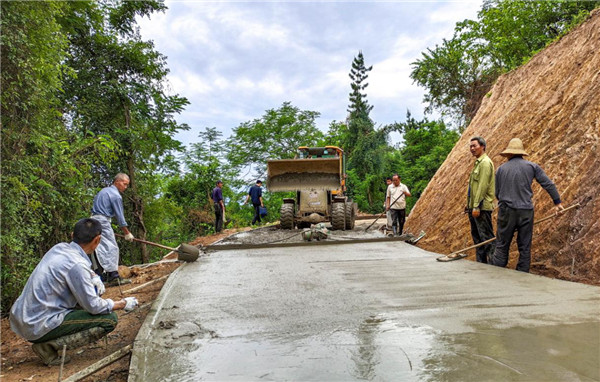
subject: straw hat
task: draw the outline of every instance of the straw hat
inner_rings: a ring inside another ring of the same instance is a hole
[[[519,155],[528,156],[528,154],[524,149],[524,147],[522,141],[518,138],[514,138],[510,140],[510,141],[507,148],[502,152],[499,154],[503,156],[515,155]]]

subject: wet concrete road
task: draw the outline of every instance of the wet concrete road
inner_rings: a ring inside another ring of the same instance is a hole
[[[600,381],[600,288],[541,277],[463,260],[447,263],[435,262],[436,255],[404,243],[377,243],[291,249],[262,249],[217,252],[181,267],[169,278],[138,335],[131,359],[130,381],[349,381],[364,380],[389,381]]]

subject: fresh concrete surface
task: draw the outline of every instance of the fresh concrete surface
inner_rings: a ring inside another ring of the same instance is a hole
[[[348,381],[364,380],[388,381],[600,381],[600,288],[542,277],[463,260],[446,263],[434,261],[437,255],[402,242],[280,249],[260,249],[217,252],[181,267],[169,278],[137,337],[131,361],[130,381]]]

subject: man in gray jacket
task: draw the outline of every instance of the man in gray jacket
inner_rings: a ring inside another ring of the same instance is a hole
[[[10,313],[10,323],[12,331],[34,344],[32,348],[46,365],[60,365],[59,351],[65,344],[68,349],[76,348],[95,341],[112,331],[117,323],[117,315],[113,312],[118,309],[133,310],[137,305],[137,298],[129,297],[116,301],[99,297],[104,291],[104,286],[99,276],[92,271],[89,256],[99,244],[101,238],[102,226],[96,219],[87,218],[80,220],[75,224],[72,243],[60,243],[51,248],[43,257],[30,276],[22,293],[12,306]]]
[[[515,231],[517,231],[517,242],[519,253],[519,258],[516,270],[525,272],[529,272],[531,259],[531,247],[534,218],[534,208],[532,200],[533,193],[531,187],[533,178],[543,187],[553,200],[557,214],[564,210],[556,187],[539,165],[522,158],[528,154],[524,149],[522,141],[514,137],[501,155],[508,158],[508,161],[499,167],[496,173],[496,195],[499,205],[499,211],[497,223],[497,241],[492,263],[497,266],[505,267],[508,262],[509,249]]]
[[[125,240],[132,242],[134,237],[128,229],[128,225],[124,216],[123,202],[121,194],[126,190],[130,183],[130,179],[128,175],[123,173],[118,173],[115,177],[112,185],[104,188],[94,196],[91,217],[99,221],[102,225],[103,229],[101,242],[95,252],[99,265],[98,269],[95,269],[109,286],[113,286],[130,283],[129,279],[121,279],[118,272],[119,254],[119,250],[111,223],[112,217],[116,217],[117,222],[124,236]]]

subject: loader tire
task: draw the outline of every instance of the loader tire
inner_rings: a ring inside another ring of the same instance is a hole
[[[354,203],[350,200],[345,203],[345,228],[346,230],[350,230],[354,229],[357,207],[356,203]]]
[[[290,230],[294,228],[294,204],[289,203],[285,203],[281,206],[280,213],[280,225],[282,229],[288,229]]]
[[[345,203],[338,202],[331,205],[331,221],[332,229],[337,230],[345,230]]]

